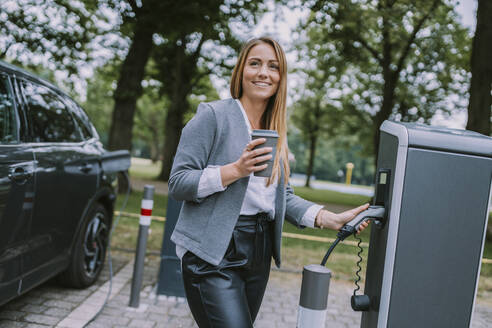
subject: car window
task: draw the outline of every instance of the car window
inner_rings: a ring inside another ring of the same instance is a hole
[[[12,95],[8,86],[7,76],[3,75],[0,75],[0,140],[1,144],[17,142],[18,138],[18,132],[17,121],[15,113],[15,108]]]
[[[31,126],[32,136],[34,142],[81,142],[82,138],[66,105],[58,95],[46,87],[25,81],[22,82],[23,93],[27,102],[29,122]]]
[[[80,129],[84,139],[86,140],[91,138],[94,137],[93,132],[92,126],[88,117],[81,107],[79,107],[77,103],[75,103],[72,99],[65,97],[65,102],[70,108],[72,112],[74,118],[78,125]]]

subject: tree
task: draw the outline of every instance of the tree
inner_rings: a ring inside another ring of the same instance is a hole
[[[129,0],[119,7],[117,7],[122,15],[123,23],[120,30],[130,35],[130,46],[127,54],[120,68],[119,78],[114,96],[114,107],[109,135],[108,149],[131,149],[131,144],[135,110],[137,101],[142,93],[141,81],[143,80],[145,72],[145,67],[148,61],[153,45],[153,36],[159,27],[163,27],[164,22],[170,18],[168,14],[173,12],[172,7],[180,4],[170,1],[148,0],[143,0],[139,2],[133,0]]]
[[[306,169],[306,179],[305,186],[310,188],[310,182],[313,171],[318,139],[324,135],[328,135],[327,130],[328,126],[327,119],[329,112],[336,109],[328,104],[325,99],[326,90],[323,86],[323,77],[320,76],[321,71],[315,72],[307,70],[306,72],[308,75],[305,89],[301,97],[293,107],[293,112],[291,119],[294,125],[300,130],[302,138],[308,143],[308,163]]]
[[[134,127],[134,134],[137,139],[142,140],[150,147],[150,158],[154,163],[162,158],[162,148],[164,136],[165,117],[169,106],[169,101],[167,97],[163,97],[159,91],[161,84],[154,80],[144,80],[144,93],[137,103],[137,108]]]
[[[334,72],[343,73],[342,79],[331,82],[331,87],[340,91],[340,108],[351,114],[359,113],[351,124],[353,133],[372,134],[372,148],[377,155],[379,136],[379,128],[383,121],[391,118],[396,120],[428,122],[437,111],[450,112],[451,106],[448,96],[452,94],[463,94],[467,79],[466,73],[468,54],[466,30],[458,24],[452,1],[436,0],[429,1],[421,0],[375,0],[341,1],[315,1],[308,3],[313,13],[305,25],[308,35],[312,35],[317,39],[311,40],[320,47],[318,60],[322,63],[334,58],[339,60],[330,64]],[[370,133],[364,132],[366,126],[370,127]],[[457,102],[454,107],[462,108]],[[318,32],[309,34],[313,29]]]
[[[310,186],[311,175],[314,173],[316,152],[319,139],[325,137],[332,139],[340,135],[350,134],[349,128],[354,120],[350,118],[350,107],[346,105],[344,111],[339,110],[344,98],[333,88],[341,85],[344,71],[333,69],[344,59],[334,54],[328,57],[325,56],[325,51],[318,43],[319,39],[323,37],[317,27],[308,30],[305,36],[300,38],[295,45],[298,56],[298,60],[293,70],[306,83],[295,93],[301,95],[293,107],[293,113],[291,120],[299,130],[303,138],[308,144],[308,163],[306,169],[306,187]],[[302,34],[303,30],[299,28],[298,33]]]
[[[113,149],[120,148],[131,149],[132,130],[137,99],[142,95],[141,81],[144,77],[147,63],[154,49],[157,54],[153,57],[163,71],[161,81],[168,80],[163,85],[163,90],[173,90],[162,93],[170,100],[166,121],[164,153],[164,163],[160,179],[167,180],[183,122],[183,113],[188,110],[187,97],[191,93],[190,82],[200,80],[194,77],[198,71],[197,66],[206,56],[200,51],[207,40],[230,40],[232,36],[229,23],[241,24],[254,22],[255,13],[259,11],[262,1],[233,2],[224,0],[179,2],[173,1],[149,0],[136,1],[128,0],[121,10],[124,28],[131,40],[131,46],[122,65],[115,95],[115,105],[110,133],[109,147]],[[165,74],[170,74],[173,78],[169,81]]]
[[[238,50],[240,42],[233,34],[231,27],[234,23],[240,23],[249,27],[256,21],[256,15],[261,11],[262,1],[232,2],[221,0],[213,1],[191,2],[184,5],[182,9],[184,14],[182,20],[186,20],[187,24],[176,24],[174,33],[163,34],[159,44],[155,49],[153,57],[158,69],[155,79],[159,80],[162,84],[162,94],[169,98],[170,104],[167,112],[163,153],[163,163],[159,178],[164,181],[168,181],[172,164],[184,123],[184,115],[191,110],[189,100],[190,94],[198,94],[197,89],[202,80],[211,74],[221,74],[222,69],[227,66],[227,60]]]
[[[5,0],[0,2],[0,59],[7,60],[31,69],[42,63],[46,68],[63,70],[70,76],[78,73],[79,68],[91,60],[90,52],[94,45],[93,41],[98,35],[106,32],[100,23],[107,22],[105,18],[93,1],[85,0],[72,1],[50,0]]]
[[[487,0],[478,0],[477,18],[477,22],[475,34],[473,41],[471,61],[471,72],[472,74],[470,86],[470,96],[468,108],[468,120],[466,128],[487,135],[491,135],[492,87],[492,61],[490,57],[492,50],[492,2]]]
[[[312,171],[317,180],[322,180],[338,182],[345,182],[344,175],[347,163],[350,162],[354,163],[354,169],[352,173],[352,182],[355,184],[369,185],[374,183],[374,170],[372,157],[363,156],[362,147],[357,141],[357,136],[352,136],[336,135],[331,137],[323,136],[319,136],[316,154]],[[309,149],[304,141],[300,131],[294,126],[290,126],[288,135],[289,143],[289,151],[293,153],[296,159],[295,163],[291,168],[291,172],[306,174],[309,160]]]
[[[87,95],[85,100],[82,105],[97,130],[104,145],[107,146],[110,126],[111,122],[111,114],[113,109],[114,103],[113,95],[114,91],[115,76],[117,73],[120,63],[116,61],[111,61],[95,70],[93,75],[87,82]]]

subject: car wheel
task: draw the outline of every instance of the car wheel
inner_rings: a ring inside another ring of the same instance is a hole
[[[105,256],[108,242],[110,225],[110,218],[106,209],[103,205],[97,203],[89,209],[76,238],[76,242],[72,251],[70,262],[68,269],[60,275],[60,279],[63,284],[73,287],[82,288],[92,285],[97,279],[104,265]]]

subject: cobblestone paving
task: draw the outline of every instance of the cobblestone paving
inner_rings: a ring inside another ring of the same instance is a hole
[[[192,318],[187,304],[174,298],[156,297],[153,293],[158,267],[157,261],[153,261],[146,264],[143,287],[140,300],[141,306],[137,309],[132,309],[128,307],[130,291],[130,280],[125,286],[109,303],[98,318],[87,327],[93,328],[118,328],[122,327],[151,328],[186,328],[197,327]],[[77,290],[61,288],[52,283],[47,283],[17,300],[9,303],[0,309],[0,328],[51,327],[58,323],[90,295],[98,287],[92,287],[86,290]],[[295,327],[301,280],[301,274],[272,271],[271,276],[259,315],[255,324],[255,328]],[[331,281],[326,327],[335,328],[346,328],[359,327],[360,321],[360,314],[352,311],[349,304],[352,287],[351,283],[340,281]],[[492,327],[492,304],[479,300],[476,304],[472,327],[477,328]],[[125,259],[118,259],[115,266],[122,267]]]
[[[86,289],[81,290],[59,286],[53,279],[30,291],[26,294],[0,307],[0,328],[19,328],[53,327],[58,323],[95,291],[107,280],[109,274],[107,265],[102,272],[97,282],[92,286]],[[113,260],[113,270],[116,272],[124,266],[128,259],[124,257],[118,257]]]

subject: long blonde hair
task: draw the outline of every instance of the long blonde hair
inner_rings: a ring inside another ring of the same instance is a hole
[[[272,176],[267,180],[267,185],[271,185],[276,177],[280,182],[281,170],[280,164],[284,170],[284,181],[286,185],[289,182],[290,170],[288,159],[287,128],[286,98],[287,92],[287,65],[285,53],[277,41],[269,37],[264,36],[259,38],[254,38],[245,43],[242,48],[232,74],[230,88],[231,96],[235,99],[239,99],[242,95],[243,90],[242,86],[243,72],[248,53],[255,46],[262,43],[266,43],[273,47],[279,63],[279,69],[280,79],[277,91],[269,100],[261,121],[262,126],[270,130],[275,130],[279,135],[276,152],[275,160],[273,165]]]

